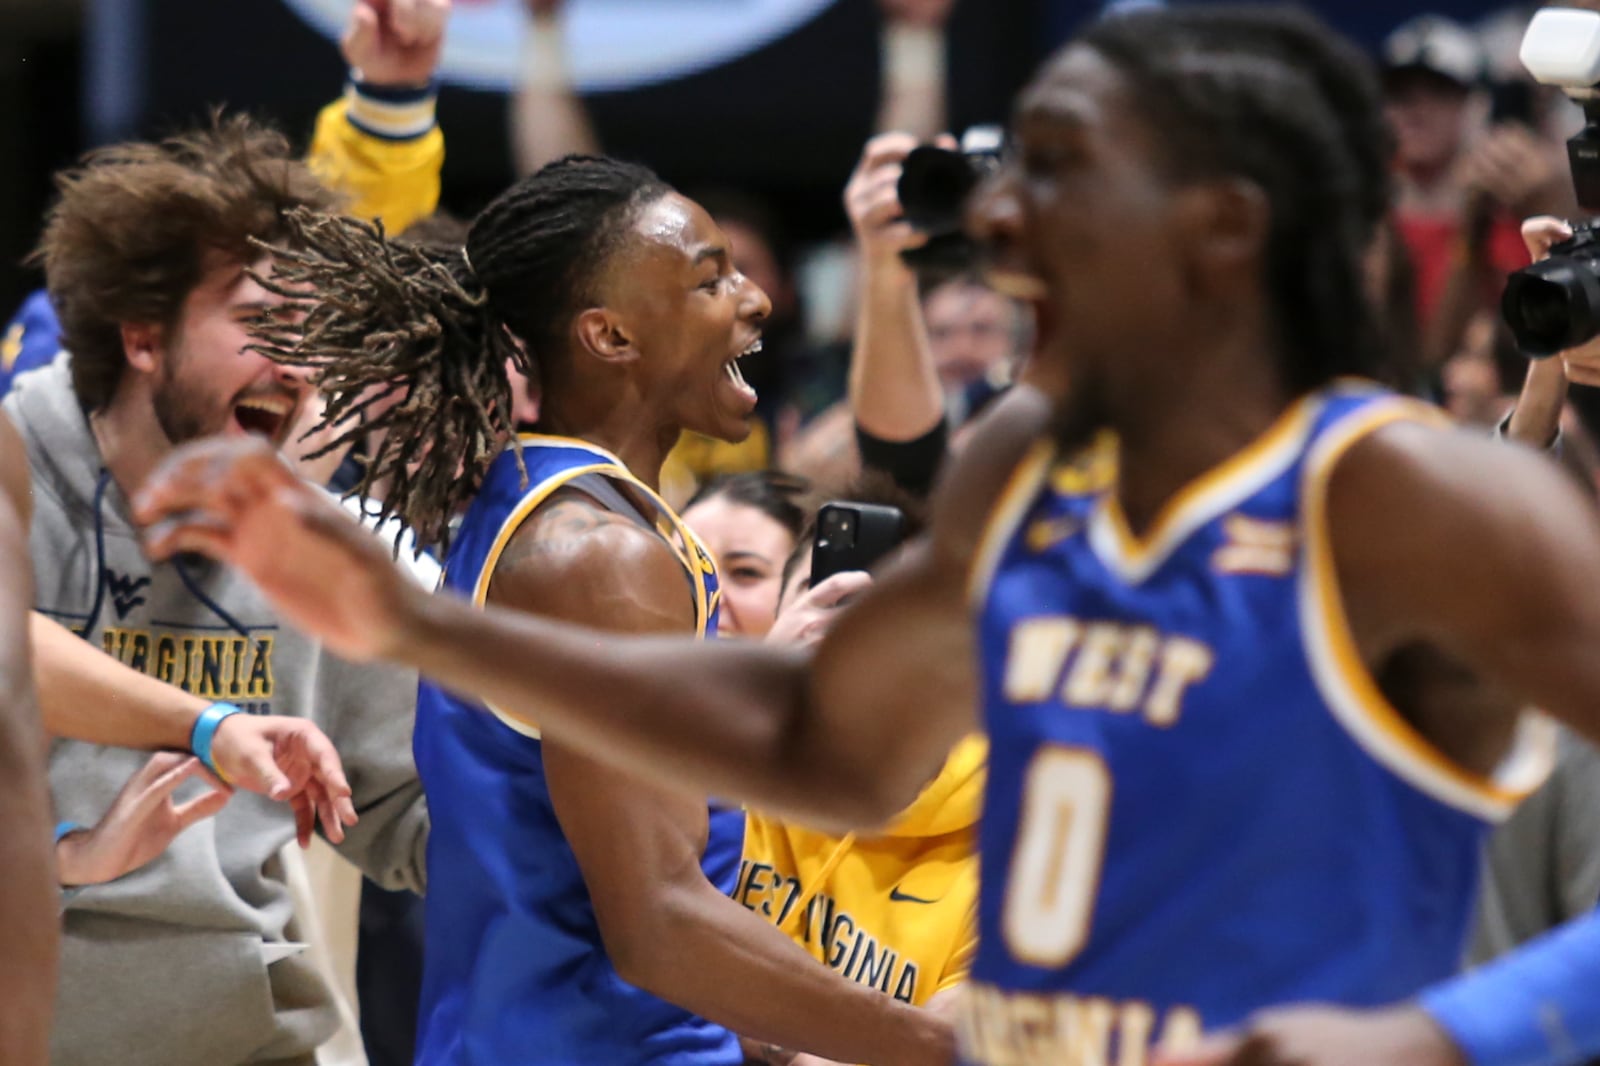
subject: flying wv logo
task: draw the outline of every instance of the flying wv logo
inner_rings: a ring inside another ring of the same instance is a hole
[[[119,620],[123,620],[132,609],[145,603],[147,598],[141,593],[151,582],[149,575],[134,579],[107,569],[105,573],[104,580],[109,591]]]

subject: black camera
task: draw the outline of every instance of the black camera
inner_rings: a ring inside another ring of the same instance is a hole
[[[1573,237],[1550,248],[1550,257],[1510,275],[1502,300],[1502,314],[1523,353],[1539,359],[1582,344],[1600,335],[1600,231],[1594,222],[1573,224]],[[1577,204],[1586,211],[1600,212],[1600,95],[1600,12],[1548,6],[1533,16],[1518,52],[1523,63],[1537,83],[1559,87],[1584,109],[1585,127],[1567,142],[1568,158]]]
[[[1521,352],[1529,357],[1544,358],[1578,346],[1600,334],[1600,220],[1573,224],[1573,237],[1551,247],[1549,257],[1510,275],[1502,299],[1502,313]]]
[[[916,148],[904,159],[897,190],[904,218],[915,230],[928,236],[926,244],[902,253],[902,258],[913,268],[958,271],[974,266],[978,256],[978,246],[964,232],[964,211],[966,202],[977,185],[1000,165],[1003,131],[997,126],[977,126],[966,131],[959,151],[927,145]]]

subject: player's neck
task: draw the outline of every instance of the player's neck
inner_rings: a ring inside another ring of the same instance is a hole
[[[1269,349],[1264,345],[1227,345],[1174,366],[1172,373],[1130,395],[1126,409],[1111,420],[1119,442],[1117,496],[1134,532],[1142,533],[1154,522],[1162,507],[1187,485],[1236,454],[1268,430],[1292,402],[1290,391],[1281,381]]]
[[[678,427],[664,427],[635,405],[624,402],[613,402],[609,406],[566,402],[559,398],[546,395],[537,429],[540,433],[576,438],[605,449],[619,459],[631,474],[653,490],[659,489],[661,467],[678,437]]]

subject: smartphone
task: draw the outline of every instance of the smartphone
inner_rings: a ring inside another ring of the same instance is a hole
[[[891,506],[835,501],[824,505],[818,513],[816,538],[813,545],[811,583],[813,587],[835,574],[848,571],[865,571],[899,545],[904,538],[905,519],[901,510]]]

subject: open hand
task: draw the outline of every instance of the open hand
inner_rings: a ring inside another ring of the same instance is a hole
[[[112,881],[147,864],[164,852],[176,836],[193,824],[222,810],[232,792],[210,775],[196,757],[173,753],[163,753],[153,756],[123,787],[106,814],[94,828],[70,832],[56,845],[60,880],[66,886],[96,884]],[[213,789],[180,804],[172,801],[177,788],[190,779],[206,780]]]
[[[336,844],[344,840],[344,828],[358,821],[341,760],[331,742],[313,722],[293,717],[234,714],[224,719],[217,728],[211,750],[213,761],[233,786],[290,804],[294,811],[298,838],[302,847],[307,846],[319,815],[326,839]]]
[[[439,66],[451,0],[356,0],[341,40],[341,52],[349,66],[358,71],[363,82],[385,86],[421,86],[431,81]]]
[[[355,662],[381,658],[396,651],[417,606],[428,596],[394,564],[390,550],[323,491],[300,480],[267,442],[256,438],[219,438],[191,443],[178,450],[153,473],[135,499],[134,517],[145,529],[146,549],[155,560],[185,551],[199,552],[240,569],[273,604],[287,623],[322,640],[331,651]]]

